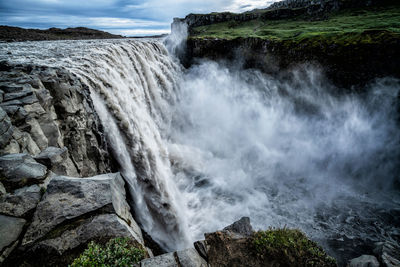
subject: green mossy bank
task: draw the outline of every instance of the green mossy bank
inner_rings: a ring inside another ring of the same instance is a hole
[[[343,10],[326,14],[317,20],[311,17],[303,15],[287,19],[270,20],[256,19],[242,22],[236,21],[229,21],[191,28],[187,44],[187,65],[191,64],[194,58],[201,58],[239,60],[245,67],[256,68],[268,73],[278,73],[303,63],[311,63],[322,66],[328,78],[337,85],[345,87],[362,84],[378,77],[391,76],[400,77],[400,3],[386,6],[357,8]]]

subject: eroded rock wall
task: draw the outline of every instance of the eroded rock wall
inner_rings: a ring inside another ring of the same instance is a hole
[[[91,101],[88,88],[83,84],[72,74],[61,68],[52,68],[40,66],[24,65],[12,65],[2,62],[0,68],[0,154],[19,153],[27,153],[34,156],[38,156],[43,159],[55,156],[52,147],[64,149],[59,156],[63,158],[64,166],[58,170],[52,169],[56,174],[84,177],[115,171],[115,167],[109,153],[101,125]]]

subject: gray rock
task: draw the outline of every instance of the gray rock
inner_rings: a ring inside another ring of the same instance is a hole
[[[0,148],[2,148],[8,143],[12,136],[13,132],[13,127],[9,118],[6,112],[0,107]]]
[[[5,195],[3,199],[0,203],[0,213],[12,216],[18,217],[22,217],[28,212],[32,210],[36,207],[40,200],[41,196],[40,191],[40,187],[36,185],[31,186],[22,188],[17,190],[12,194],[10,193]]]
[[[374,254],[378,257],[385,267],[396,267],[400,266],[400,248],[399,244],[396,243],[391,241],[387,241],[383,242],[380,242],[376,244],[376,248],[374,250]]]
[[[12,187],[20,187],[26,184],[35,184],[40,183],[41,180],[45,179],[47,172],[47,168],[43,165],[36,162],[30,155],[24,154],[11,154],[0,157],[0,175],[4,178],[3,183]]]
[[[5,188],[1,182],[0,183],[0,199],[1,201],[2,197],[6,195],[6,193],[7,193]]]
[[[226,227],[222,230],[227,231],[244,236],[248,236],[252,235],[253,231],[252,227],[250,223],[250,218],[248,217],[242,217],[241,219]]]
[[[176,261],[174,253],[166,253],[168,254],[163,254],[156,257],[151,258],[142,260],[140,263],[140,266],[143,267],[153,267],[157,266],[162,267],[179,267],[178,263]]]
[[[41,151],[37,145],[29,134],[25,132],[21,132],[20,130],[16,128],[14,131],[13,136],[13,138],[17,141],[20,146],[20,151],[23,153],[27,153],[32,155],[36,155],[40,153]]]
[[[180,266],[185,267],[208,267],[207,263],[204,258],[201,257],[194,248],[184,250],[180,251],[179,250],[176,254],[179,260]]]
[[[41,150],[43,150],[47,148],[48,146],[48,140],[41,127],[37,120],[34,118],[30,118],[25,122],[31,127],[30,134],[32,138]]]
[[[5,93],[11,93],[21,91],[23,90],[23,86],[12,84],[4,84],[0,86],[0,89]]]
[[[13,139],[12,138],[9,142],[9,144],[2,150],[0,151],[1,155],[8,154],[16,154],[21,152],[20,147],[17,141]]]
[[[88,243],[92,240],[107,240],[111,238],[124,237],[132,238],[131,230],[129,226],[115,214],[103,214],[84,220],[78,227],[64,232],[58,237],[38,242],[32,247],[31,252],[36,250],[38,248],[42,249],[47,246],[47,250],[55,250],[60,255],[61,255],[68,251]]]
[[[61,175],[75,176],[79,176],[78,172],[69,157],[67,148],[48,147],[37,156],[35,158],[36,161],[46,166],[52,171],[56,174]]]
[[[379,267],[379,263],[375,256],[369,255],[363,255],[361,256],[353,259],[349,262],[348,267]]]
[[[200,240],[202,241],[198,241],[194,242],[194,247],[200,256],[204,258],[206,260],[208,260],[208,247],[205,241],[206,240]]]
[[[16,92],[8,93],[4,95],[3,101],[8,101],[23,98],[27,96],[29,96],[33,94],[33,91],[28,89],[27,89],[20,91]]]
[[[23,219],[0,215],[0,251],[3,253],[0,257],[0,263],[4,261],[4,260],[11,252],[16,245],[18,238],[22,231],[24,225],[27,222]]]
[[[23,245],[27,245],[31,244],[40,238],[44,237],[61,224],[71,222],[75,220],[96,214],[109,213],[115,213],[128,224],[132,235],[140,244],[144,243],[140,228],[136,223],[129,212],[130,208],[126,201],[124,183],[123,179],[119,173],[96,176],[91,178],[73,178],[62,176],[55,177],[50,181],[43,199],[39,204],[34,215],[33,220],[26,233],[23,240]]]

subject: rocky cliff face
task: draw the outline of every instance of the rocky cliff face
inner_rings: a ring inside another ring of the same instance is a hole
[[[64,69],[22,64],[13,66],[3,61],[0,65],[0,256],[0,264],[7,266],[63,266],[71,262],[86,246],[90,241],[106,242],[109,238],[120,237],[128,237],[144,245],[142,233],[132,216],[127,201],[124,178],[118,174],[107,174],[117,169],[109,152],[100,121],[93,107],[88,88],[73,75]],[[83,179],[68,177],[95,177]]]
[[[28,153],[36,158],[58,174],[85,177],[110,172],[116,169],[112,162],[102,128],[91,101],[88,88],[75,77],[65,70],[31,65],[10,65],[2,62],[0,77],[0,109],[1,121],[0,154],[21,153]],[[64,166],[54,170],[52,161],[62,161]],[[60,148],[62,151],[55,151],[54,148]]]
[[[400,77],[400,70],[396,59],[400,58],[400,38],[384,31],[371,31],[362,33],[368,38],[376,39],[376,42],[366,43],[360,43],[338,44],[321,39],[311,40],[304,40],[299,43],[290,41],[276,41],[257,38],[238,38],[233,40],[190,38],[187,42],[187,66],[195,62],[196,58],[206,58],[214,60],[224,60],[232,61],[247,68],[256,68],[266,73],[274,75],[285,75],[286,71],[303,64],[313,64],[322,68],[328,78],[337,86],[347,88],[354,86],[358,87],[376,78],[389,76]]]

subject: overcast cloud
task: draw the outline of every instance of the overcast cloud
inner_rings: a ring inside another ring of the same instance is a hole
[[[22,27],[27,28],[38,28],[45,29],[51,27],[57,27],[62,28],[83,26],[129,36],[149,35],[165,33],[169,33],[170,29],[170,25],[174,17],[183,17],[190,13],[207,13],[217,11],[225,11],[240,12],[253,9],[266,7],[279,0],[245,0],[241,1],[237,0],[0,0],[0,25],[5,25]]]

